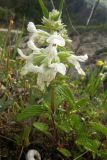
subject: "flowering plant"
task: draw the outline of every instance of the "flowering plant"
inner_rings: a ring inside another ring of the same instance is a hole
[[[44,17],[42,21],[43,25],[38,27],[42,28],[41,29],[37,29],[33,22],[29,22],[27,28],[29,32],[29,40],[27,44],[29,49],[31,50],[31,54],[27,55],[26,55],[21,51],[23,50],[18,49],[18,52],[23,59],[25,59],[26,62],[21,71],[21,74],[24,75],[30,72],[37,74],[37,84],[40,90],[44,90],[46,88],[45,87],[49,86],[52,81],[57,78],[59,74],[65,75],[66,73],[67,68],[70,63],[75,67],[79,74],[84,75],[85,75],[85,73],[81,67],[79,62],[84,62],[88,59],[88,55],[80,56],[76,56],[71,49],[71,41],[67,34],[67,29],[66,31],[65,25],[63,25],[60,12],[54,9],[49,13],[49,17],[48,18]]]
[[[24,102],[22,105],[26,106],[16,115],[16,121],[23,121],[27,120],[31,118],[30,125],[32,124],[34,128],[46,135],[49,139],[48,143],[42,143],[41,145],[48,144],[48,150],[52,144],[52,148],[54,148],[63,155],[68,158],[76,159],[80,158],[84,155],[88,156],[87,152],[91,153],[95,160],[95,154],[100,156],[104,153],[102,149],[103,143],[104,141],[99,138],[101,133],[107,137],[107,131],[106,127],[102,122],[102,118],[106,112],[107,92],[103,93],[101,80],[103,76],[103,74],[99,76],[99,72],[104,71],[103,62],[100,61],[96,64],[100,67],[93,72],[89,71],[91,74],[85,78],[85,73],[81,67],[80,62],[84,62],[88,59],[88,55],[76,56],[72,50],[72,42],[69,37],[67,32],[66,27],[62,22],[61,17],[61,12],[54,9],[49,13],[44,4],[41,0],[37,0],[40,2],[44,15],[42,21],[42,25],[35,26],[33,22],[29,22],[27,28],[29,35],[29,40],[27,43],[30,52],[24,54],[22,50],[18,49],[18,52],[25,61],[25,63],[21,70],[21,74],[24,75],[31,73],[31,75],[37,75],[37,85],[40,90],[46,93],[35,91],[35,85],[33,86],[30,85],[30,97],[27,104]],[[74,66],[75,70],[84,78],[76,79],[71,83],[65,82],[65,76],[70,65]],[[22,142],[25,141],[28,146],[29,139],[29,135],[31,130],[31,126],[26,126],[29,128],[24,127],[24,132],[22,138]],[[64,0],[61,0],[61,6],[63,6]],[[105,79],[103,79],[104,84],[106,87]],[[96,93],[100,88],[100,92]],[[36,121],[32,118],[36,117]],[[101,118],[101,123],[98,122]],[[34,103],[36,98],[36,104]],[[25,139],[23,137],[26,135]],[[26,87],[26,84],[23,85]]]

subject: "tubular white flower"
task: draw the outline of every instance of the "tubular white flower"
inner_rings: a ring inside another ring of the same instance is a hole
[[[23,67],[21,71],[21,75],[25,75],[30,72],[37,73],[39,68],[38,66],[32,65],[34,64],[30,62],[26,62],[26,63]]]
[[[27,26],[27,30],[32,33],[36,33],[37,31],[37,30],[33,22],[29,22]]]
[[[38,29],[37,32],[36,32],[32,34],[31,33],[30,40],[31,40],[35,42],[36,42],[41,46],[46,43],[46,41],[50,34],[48,32],[41,30]]]
[[[44,90],[46,84],[46,86],[49,86],[50,82],[55,79],[56,73],[53,69],[48,69],[50,68],[46,69],[44,73],[38,73],[37,82],[38,87],[39,86],[41,90]]]
[[[27,56],[23,53],[21,49],[18,48],[17,50],[19,55],[24,59],[26,60],[30,60],[34,57],[33,56],[31,53],[29,56]]]
[[[62,73],[60,74],[65,75],[66,71],[66,68],[64,64],[62,63],[53,63],[48,66],[50,67],[44,67],[46,66],[42,65],[38,68],[38,71],[37,84],[41,90],[44,90],[45,86],[50,86],[48,85],[52,82],[51,81],[55,79],[57,73]]]
[[[85,62],[88,58],[87,54],[86,54],[82,56],[71,55],[73,56],[71,57],[78,61],[83,62]]]
[[[46,79],[46,69],[44,65],[41,65],[38,70],[37,84],[41,91],[45,89],[45,84],[47,80]]]
[[[56,31],[52,36],[51,34],[47,40],[48,43],[53,44],[60,46],[65,46],[65,41],[61,35],[56,33]]]
[[[27,44],[28,44],[28,47],[34,51],[35,51],[35,55],[37,52],[37,55],[40,51],[41,50],[37,47],[36,46],[32,40],[29,40]]]
[[[45,85],[44,78],[43,74],[38,74],[37,80],[37,84],[41,91],[43,91],[45,89]]]
[[[57,54],[58,56],[57,50],[57,46],[52,46],[52,44],[50,44],[45,50],[47,56],[48,62],[48,64],[51,64],[52,60],[58,59],[56,58],[58,57]]]
[[[37,31],[39,32],[37,33],[41,35],[39,36],[48,37],[50,34],[49,33],[43,30],[39,29]]]
[[[63,75],[67,74],[66,73],[66,68],[64,64],[62,63],[53,63],[49,65],[49,67],[54,69],[55,72],[58,72],[62,74]]]
[[[55,69],[47,69],[47,71],[45,73],[44,77],[46,82],[46,86],[50,86],[48,85],[52,82],[51,81],[55,79],[56,75],[57,72],[53,70]]]
[[[85,77],[85,73],[81,67],[78,61],[75,61],[71,64],[73,64],[80,75],[84,75]]]
[[[72,55],[67,58],[69,63],[73,64],[77,70],[79,74],[84,75],[85,75],[85,73],[82,69],[79,63],[79,60],[81,62],[85,62],[88,58],[88,56],[87,55],[81,56]]]

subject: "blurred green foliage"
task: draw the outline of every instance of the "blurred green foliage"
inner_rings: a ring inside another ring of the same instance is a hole
[[[34,23],[40,23],[40,20],[42,15],[42,11],[38,2],[38,0],[8,0],[6,1],[2,0],[0,1],[0,5],[4,10],[4,8],[8,8],[13,14],[14,12],[14,18],[16,21],[20,19],[24,19],[22,18],[25,17],[28,19],[26,20],[32,20],[36,22]],[[94,1],[90,1],[92,2],[85,0],[65,0],[65,2],[63,12],[63,18],[67,25],[69,23],[68,21],[67,10],[69,13],[69,15],[73,23],[77,25],[82,25],[86,24],[87,19],[91,11]],[[91,20],[91,24],[98,24],[107,23],[107,4],[106,6],[104,1],[102,4],[102,0],[101,2],[98,6],[96,11],[93,16]],[[50,11],[53,8],[51,2],[51,0],[44,0],[44,2],[47,7]],[[60,2],[60,0],[54,0],[53,2],[56,8],[58,9]],[[2,16],[2,12],[1,14],[0,16]],[[3,17],[4,19],[4,14]]]
[[[9,16],[12,16],[13,14],[11,10],[9,9],[0,7],[0,19],[5,19]]]

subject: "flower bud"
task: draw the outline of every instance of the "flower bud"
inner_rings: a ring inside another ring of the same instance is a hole
[[[53,10],[53,11],[49,13],[49,19],[56,21],[60,18],[60,12],[56,10]]]
[[[105,63],[101,60],[98,60],[96,63],[97,66],[103,66],[104,64]]]

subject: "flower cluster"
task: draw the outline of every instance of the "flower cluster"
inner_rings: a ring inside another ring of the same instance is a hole
[[[29,31],[30,35],[30,36],[29,40],[27,44],[29,49],[31,50],[31,54],[28,55],[28,56],[23,53],[22,50],[18,49],[18,52],[23,59],[25,59],[26,62],[21,71],[22,75],[24,75],[30,72],[36,73],[37,75],[37,84],[41,90],[44,90],[45,86],[49,86],[49,85],[53,79],[54,80],[58,74],[59,73],[63,75],[67,74],[66,73],[66,68],[67,64],[71,63],[77,70],[79,74],[84,75],[85,75],[85,73],[82,69],[79,62],[84,62],[86,61],[88,57],[87,55],[81,56],[77,56],[73,54],[73,52],[67,49],[68,42],[71,42],[67,35],[66,29],[65,29],[63,24],[61,22],[60,14],[58,11],[54,10],[49,14],[49,19],[43,18],[43,24],[42,28],[45,28],[43,29],[37,29],[34,23],[30,22],[28,23],[27,30]]]

